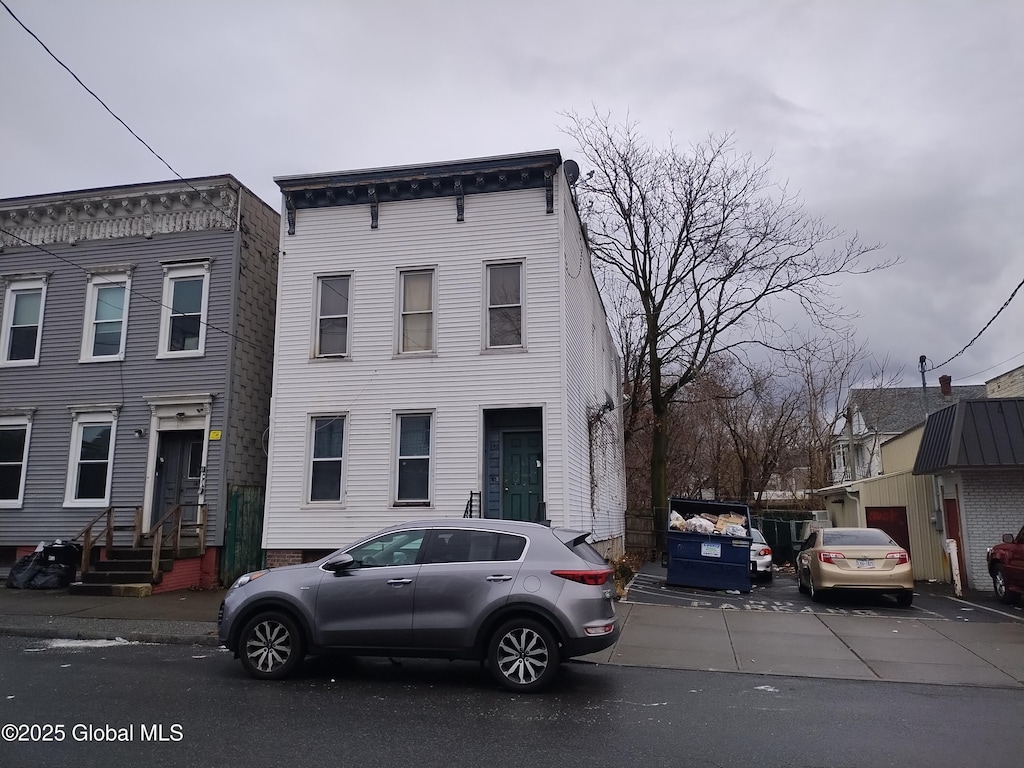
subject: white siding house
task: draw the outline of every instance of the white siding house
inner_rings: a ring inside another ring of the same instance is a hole
[[[407,167],[278,178],[284,200],[264,544],[271,565],[302,561],[384,526],[408,519],[473,515],[531,520],[588,530],[608,555],[621,552],[625,503],[619,362],[594,279],[570,188],[557,150],[537,153]]]

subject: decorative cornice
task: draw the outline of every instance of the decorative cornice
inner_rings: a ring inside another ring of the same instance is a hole
[[[212,184],[208,181],[191,186],[164,184],[159,191],[150,185],[113,189],[55,195],[52,203],[33,198],[0,200],[0,218],[10,235],[0,233],[0,248],[66,243],[73,245],[81,241],[103,240],[138,237],[151,238],[156,234],[211,230],[234,230],[237,222],[238,191],[226,181]]]
[[[284,195],[289,234],[295,234],[296,211],[300,209],[353,205],[366,205],[370,207],[371,229],[377,229],[379,222],[380,203],[454,196],[456,204],[456,221],[465,221],[465,196],[472,194],[528,189],[545,189],[546,213],[554,213],[553,187],[555,174],[562,161],[559,151],[551,150],[544,152],[443,163],[296,177],[280,177],[275,180]]]

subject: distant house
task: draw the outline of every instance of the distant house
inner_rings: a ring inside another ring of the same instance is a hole
[[[1016,533],[1024,523],[1024,398],[999,398],[961,401],[929,416],[925,425],[913,472],[934,481],[938,487],[942,506],[938,520],[942,527],[944,536],[957,542],[961,572],[967,585],[976,589],[993,589],[986,565],[986,549],[999,541],[1003,533]]]
[[[264,542],[269,564],[300,562],[389,524],[415,518],[477,516],[545,522],[589,531],[605,554],[623,549],[625,496],[619,361],[590,265],[587,247],[562,159],[557,150],[526,154],[402,167],[278,178],[288,221],[282,247]]]
[[[852,389],[847,402],[845,421],[841,433],[836,435],[832,447],[832,483],[836,484],[878,476],[883,473],[881,445],[924,420],[927,415],[961,399],[986,397],[985,385],[951,386],[948,377],[940,377],[940,387],[916,388],[876,388]]]
[[[0,303],[0,545],[8,560],[44,541],[72,538],[92,522],[101,546],[109,517],[116,545],[131,545],[163,519],[206,517],[199,555],[164,575],[157,590],[216,581],[230,503],[236,493],[256,494],[247,514],[261,520],[260,493],[265,481],[264,433],[268,427],[280,216],[230,175],[48,194],[1,200]],[[260,557],[258,527],[250,544],[227,541],[229,561],[243,551]],[[105,577],[106,581],[149,580],[149,574]],[[246,515],[246,506],[235,500],[235,512]]]

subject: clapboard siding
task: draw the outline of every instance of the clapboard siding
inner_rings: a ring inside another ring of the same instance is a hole
[[[600,321],[601,349],[614,355],[572,204],[559,170],[554,183],[555,214],[546,213],[543,189],[491,192],[465,196],[465,220],[457,223],[455,198],[422,199],[379,204],[379,228],[371,229],[368,205],[296,210],[294,235],[283,235],[279,280],[269,478],[264,544],[267,549],[319,549],[334,546],[395,522],[416,517],[461,516],[471,491],[484,490],[484,412],[491,409],[536,408],[542,413],[546,514],[553,524],[582,526],[606,536],[621,535],[623,506],[613,510],[616,493],[601,493],[602,509],[591,511],[586,409],[607,386],[595,382],[595,322]],[[434,413],[432,506],[393,508],[395,412],[420,410]],[[525,350],[484,351],[485,263],[520,259],[524,270]],[[436,354],[421,357],[396,355],[399,269],[435,268]],[[345,500],[336,504],[306,504],[311,415],[345,414]],[[312,360],[317,275],[351,274],[348,359]],[[611,485],[621,484],[622,468],[609,467]],[[564,339],[568,325],[575,325],[571,343]]]
[[[0,275],[48,272],[38,367],[0,367],[0,411],[34,409],[23,506],[19,509],[0,509],[0,546],[22,545],[74,535],[103,508],[63,507],[73,425],[69,406],[100,403],[120,405],[114,443],[110,504],[132,508],[143,504],[151,441],[132,433],[152,426],[148,396],[212,392],[211,429],[222,431],[224,439],[209,443],[206,473],[207,543],[222,543],[226,492],[225,450],[230,450],[235,482],[263,484],[261,436],[268,419],[272,348],[270,338],[273,328],[273,299],[276,286],[276,246],[279,215],[230,177],[217,177],[212,183],[239,196],[241,218],[260,239],[246,244],[246,258],[239,263],[240,238],[234,217],[203,218],[204,212],[165,216],[151,238],[124,235],[129,230],[83,221],[76,246],[50,240],[42,228],[36,232],[44,248],[6,247],[0,254]],[[161,261],[211,260],[205,356],[185,359],[157,359],[164,275]],[[86,270],[122,264],[134,264],[128,306],[124,362],[79,363],[87,297]],[[110,197],[143,194],[140,187],[111,188]],[[60,195],[61,205],[76,203],[75,195],[97,196],[102,190]],[[232,369],[247,381],[231,381]],[[21,200],[6,200],[4,206],[24,204]],[[187,231],[166,232],[178,224]],[[249,418],[255,438],[246,432]],[[223,227],[203,230],[213,222]],[[170,185],[160,185],[162,195]]]

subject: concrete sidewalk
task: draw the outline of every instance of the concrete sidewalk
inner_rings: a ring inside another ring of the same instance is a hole
[[[1024,622],[966,623],[952,621],[704,609],[630,603],[627,599],[617,606],[623,633],[613,648],[584,658],[596,663],[689,670],[901,682],[1024,688]],[[217,645],[217,612],[225,590],[171,592],[144,598],[124,598],[69,595],[66,591],[25,591],[0,588],[0,634],[47,638],[116,639],[150,642]]]

